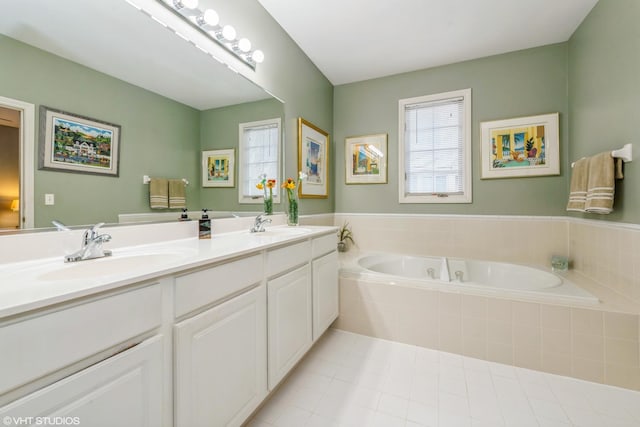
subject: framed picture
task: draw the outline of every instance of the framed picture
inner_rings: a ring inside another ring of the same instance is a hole
[[[349,137],[345,139],[346,184],[374,184],[387,183],[387,134],[376,134],[361,136]]]
[[[298,169],[303,172],[306,176],[298,190],[300,198],[327,198],[329,189],[328,180],[329,138],[328,133],[324,131],[302,118],[298,118]]]
[[[481,123],[481,147],[482,179],[556,175],[560,174],[559,157],[559,113],[484,122]]]
[[[224,149],[222,150],[210,150],[202,152],[202,187],[235,187],[234,177],[235,175],[235,149]]]
[[[95,119],[42,106],[40,110],[39,161],[39,169],[56,171],[103,175],[115,177],[119,176],[120,126]]]

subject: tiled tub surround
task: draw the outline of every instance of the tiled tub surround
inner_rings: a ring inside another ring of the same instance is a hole
[[[336,215],[336,225],[349,221],[358,245],[343,258],[354,258],[358,249],[410,254],[451,256],[504,261],[534,265],[548,265],[552,254],[571,255],[574,270],[569,272],[569,278],[599,297],[602,303],[595,307],[579,307],[565,304],[532,302],[489,296],[468,295],[450,291],[422,289],[414,286],[392,284],[366,275],[343,274],[341,278],[341,300],[340,316],[334,327],[345,330],[502,363],[640,390],[639,323],[638,282],[640,274],[640,227],[561,218],[373,215]]]

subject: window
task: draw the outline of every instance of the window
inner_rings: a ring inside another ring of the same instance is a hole
[[[452,92],[399,100],[399,203],[471,203],[471,88]]]
[[[279,188],[280,182],[280,135],[281,119],[277,118],[266,120],[239,124],[239,203],[262,203],[264,191],[256,188],[256,184],[261,180],[260,176],[265,173],[268,179],[277,179],[279,189],[274,191],[274,202],[279,204],[280,194]]]

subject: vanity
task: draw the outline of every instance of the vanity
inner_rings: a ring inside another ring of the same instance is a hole
[[[211,241],[188,238],[115,249],[110,257],[64,265],[62,256],[0,265],[3,282],[0,293],[0,418],[9,417],[11,424],[35,425],[39,422],[89,426],[214,426],[241,425],[277,386],[338,316],[338,264],[336,227],[273,227],[260,234],[240,231],[212,235]]]

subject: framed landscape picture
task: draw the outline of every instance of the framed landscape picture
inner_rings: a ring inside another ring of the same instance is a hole
[[[120,126],[95,119],[82,116],[41,106],[40,111],[39,168],[46,170],[104,175],[117,177],[119,173],[118,169],[120,145]]]
[[[298,118],[298,167],[299,171],[303,172],[306,176],[298,190],[300,198],[328,198],[328,176],[329,137],[328,133],[302,118]]]
[[[364,135],[363,136],[349,137],[345,139],[345,154],[346,172],[345,176],[346,184],[378,184],[387,182],[387,134]]]
[[[223,149],[221,150],[210,150],[202,152],[202,187],[235,187],[234,177],[235,175],[235,149]]]

